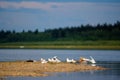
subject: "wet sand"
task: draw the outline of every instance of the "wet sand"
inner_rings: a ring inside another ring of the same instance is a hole
[[[39,76],[48,76],[52,71],[52,73],[55,72],[70,72],[79,71],[94,70],[105,70],[105,68],[97,66],[93,66],[82,64],[65,63],[49,63],[43,64],[39,62],[32,62],[18,61],[20,62],[16,61],[14,62],[0,62],[0,76],[30,76],[34,77]]]

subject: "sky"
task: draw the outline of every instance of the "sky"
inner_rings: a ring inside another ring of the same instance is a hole
[[[40,31],[43,31],[47,29],[51,29],[70,26],[78,26],[82,24],[84,25],[86,24],[97,25],[98,23],[102,24],[105,23],[112,24],[116,22],[116,21],[120,21],[120,0],[0,0],[0,30],[14,30],[20,32],[24,30],[26,31],[31,30],[33,31],[37,29]]]

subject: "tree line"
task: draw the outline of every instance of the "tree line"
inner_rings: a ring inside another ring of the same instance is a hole
[[[41,32],[40,33],[38,29],[37,29],[34,31],[29,30],[27,31],[17,32],[15,30],[11,31],[7,30],[8,31],[0,30],[0,42],[26,42],[43,41],[59,41],[57,40],[62,41],[71,41],[88,40],[120,40],[120,23],[118,20],[116,23],[112,24],[108,24],[106,23],[104,24],[90,25],[91,24],[76,26],[62,28],[50,29],[46,29],[45,31]]]

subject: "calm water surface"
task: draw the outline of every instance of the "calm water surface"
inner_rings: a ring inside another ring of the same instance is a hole
[[[37,49],[0,49],[0,61],[11,61],[22,60],[26,60],[30,59],[39,60],[41,58],[46,58],[44,59],[50,58],[54,56],[58,56],[59,59],[63,61],[65,61],[67,57],[70,58],[76,59],[77,61],[80,57],[84,57],[89,58],[89,56],[93,56],[94,58],[97,62],[96,66],[97,65],[102,66],[108,68],[110,68],[110,70],[94,71],[77,72],[63,73],[56,73],[50,76],[44,77],[6,77],[3,79],[8,80],[119,80],[120,78],[120,50],[51,50],[39,49],[41,50]],[[2,79],[1,77],[0,80]]]

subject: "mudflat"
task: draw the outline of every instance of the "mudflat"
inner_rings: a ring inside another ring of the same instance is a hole
[[[14,61],[12,62],[0,62],[0,76],[30,76],[34,77],[39,76],[48,76],[52,71],[52,73],[57,72],[70,72],[79,71],[94,70],[105,70],[105,68],[98,66],[92,66],[85,64],[80,64],[66,63],[60,62],[62,63],[49,63],[43,64],[39,62],[32,62],[18,61]]]

